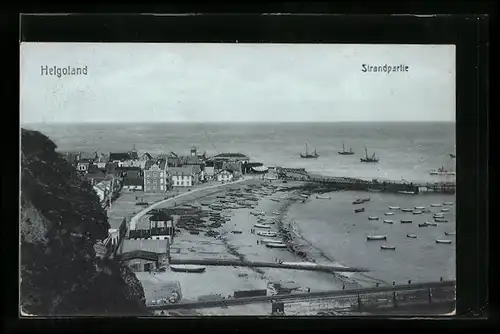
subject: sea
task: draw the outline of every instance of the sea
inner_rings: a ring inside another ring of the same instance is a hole
[[[454,176],[431,176],[429,172],[442,166],[450,170],[454,170],[454,161],[449,155],[455,152],[455,123],[410,122],[406,123],[388,122],[369,123],[159,123],[149,124],[97,123],[75,124],[27,124],[22,127],[39,131],[51,138],[61,151],[100,152],[104,153],[129,151],[135,147],[139,153],[162,154],[172,152],[187,156],[194,145],[199,153],[206,152],[209,156],[224,152],[238,152],[246,154],[251,160],[269,166],[304,168],[309,172],[329,176],[339,176],[386,180],[405,180],[412,182],[454,181]],[[450,206],[450,212],[446,213],[449,222],[433,227],[419,228],[417,224],[432,220],[432,215],[414,215],[397,212],[392,216],[385,216],[389,206],[412,207],[455,201],[455,195],[434,194],[417,196],[375,193],[340,192],[330,194],[331,200],[315,199],[314,195],[305,203],[296,203],[290,207],[286,218],[295,222],[302,236],[332,260],[348,266],[364,267],[371,271],[368,275],[389,283],[406,284],[409,279],[415,282],[424,282],[455,278],[455,236],[445,236],[444,232],[455,232],[455,206]],[[366,213],[354,214],[352,202],[355,198],[370,196],[371,201],[365,204]],[[370,156],[374,152],[380,161],[376,164],[362,163],[359,159],[365,155],[365,147]],[[366,242],[366,235],[381,234],[387,235],[387,242]],[[320,156],[316,159],[302,159],[299,154],[305,152],[306,143],[310,153],[315,149]],[[344,143],[346,149],[352,148],[355,154],[350,156],[338,155]],[[395,246],[396,251],[380,250],[380,244]],[[435,239],[452,239],[452,244],[436,244]],[[401,224],[400,219],[411,219],[413,224]],[[379,221],[369,221],[367,216],[379,216]],[[418,238],[414,239],[407,238],[406,234],[417,234]],[[394,224],[383,224],[384,219],[394,220]],[[433,207],[433,212],[442,209]]]
[[[359,123],[321,123],[163,123],[141,124],[116,123],[48,124],[28,124],[23,127],[40,131],[51,138],[61,151],[77,151],[92,152],[96,150],[103,153],[129,151],[135,147],[140,153],[147,152],[154,154],[174,152],[180,155],[189,155],[191,149],[194,145],[199,152],[206,152],[210,155],[226,152],[241,152],[250,157],[251,161],[261,162],[266,166],[279,166],[293,168],[305,168],[308,172],[329,176],[357,177],[367,179],[421,181],[453,180],[454,176],[430,176],[429,171],[443,166],[450,170],[454,170],[454,160],[448,155],[455,152],[455,123],[410,122],[406,123],[391,122]],[[377,164],[361,163],[360,158],[365,156],[367,151],[369,155],[375,153],[379,160]],[[307,143],[308,152],[315,150],[321,156],[316,159],[301,159],[299,154],[305,152]],[[346,149],[352,148],[354,155],[339,155],[343,142]]]

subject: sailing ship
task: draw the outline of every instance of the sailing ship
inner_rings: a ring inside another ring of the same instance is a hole
[[[352,147],[351,149],[350,147],[348,151],[345,150],[344,141],[342,143],[342,151],[339,151],[338,154],[341,155],[354,155],[354,151],[352,151]]]
[[[365,146],[365,157],[360,159],[361,162],[374,163],[378,163],[379,161],[374,152],[371,156],[368,156],[367,148]]]
[[[430,171],[430,175],[455,175],[456,173],[452,171],[447,170],[444,166],[441,166],[440,168],[436,170],[432,170]]]
[[[300,156],[301,158],[314,159],[319,157],[319,154],[317,154],[316,149],[314,150],[313,154],[309,154],[308,150],[308,146],[306,142],[305,146],[306,150],[305,149],[305,154],[302,154],[301,152]]]

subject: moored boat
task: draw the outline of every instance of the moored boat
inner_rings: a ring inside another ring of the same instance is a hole
[[[383,223],[389,224],[393,224],[395,222],[392,220],[383,220]]]
[[[207,268],[203,266],[193,265],[170,265],[170,269],[175,272],[195,273],[203,273],[206,269]]]
[[[260,236],[269,237],[276,237],[277,235],[277,233],[276,232],[268,231],[257,231],[256,234]]]
[[[413,212],[413,209],[409,208],[404,208],[400,210],[403,212]]]
[[[354,155],[354,150],[353,152],[352,148],[348,148],[350,149],[348,150],[345,149],[344,140],[342,143],[342,151],[339,151],[338,154],[341,155]]]
[[[420,210],[424,210],[425,208],[425,206],[415,206],[415,208],[413,209]]]
[[[412,220],[401,220],[401,222],[400,220],[401,224],[405,224],[412,223]]]
[[[367,240],[368,241],[385,240],[387,240],[387,236],[385,235],[370,235],[372,236],[368,235],[370,236],[366,236]]]
[[[403,194],[410,195],[414,195],[417,193],[414,191],[398,191],[398,193]]]
[[[448,212],[451,210],[448,208],[443,208],[439,211],[444,212]]]
[[[263,224],[258,223],[254,224],[254,227],[260,228],[269,229],[271,226],[267,224]]]
[[[282,241],[278,239],[264,239],[260,241],[263,243],[282,243]]]
[[[434,218],[435,222],[443,223],[447,223],[448,221],[447,219],[443,218]]]
[[[354,205],[361,204],[362,204],[365,202],[361,199],[357,199],[351,203]]]
[[[266,243],[266,247],[271,248],[285,248],[288,246],[284,243]]]
[[[394,215],[394,213],[392,212],[385,212],[384,214],[387,216]]]
[[[368,220],[379,220],[379,217],[374,216],[370,216],[369,215]]]
[[[414,210],[413,213],[415,215],[422,214],[423,212],[419,210]]]
[[[379,160],[376,156],[375,152],[370,156],[368,156],[367,148],[365,146],[365,157],[360,159],[361,162],[372,163],[378,163],[379,161]]]
[[[400,207],[398,206],[389,206],[389,209],[392,210],[400,210]]]
[[[436,243],[447,244],[451,244],[452,241],[451,240],[437,239],[436,238]]]
[[[440,207],[443,205],[439,203],[434,203],[436,204],[431,204],[432,207]]]
[[[438,224],[434,222],[430,222],[426,221],[426,224],[429,226],[437,226]]]
[[[232,231],[231,232],[231,233],[236,234],[240,234],[244,233],[240,230],[234,230]]]
[[[407,234],[407,238],[417,238],[417,235],[413,234]]]
[[[421,227],[427,227],[430,226],[426,223],[419,223],[418,226]]]
[[[444,217],[444,213],[434,213],[433,216],[433,218],[442,218]]]
[[[363,212],[366,210],[363,208],[358,208],[360,209],[355,209],[354,212],[357,213]]]
[[[395,246],[380,245],[381,249],[384,250],[395,250]]]
[[[454,232],[445,232],[443,233],[447,236],[454,236],[457,234]]]
[[[452,205],[455,203],[453,202],[444,202],[443,205]]]

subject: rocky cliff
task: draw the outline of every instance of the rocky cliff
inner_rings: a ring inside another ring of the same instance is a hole
[[[22,129],[21,148],[21,202],[20,223],[21,245],[21,309],[27,313],[37,315],[145,315],[144,292],[140,283],[132,272],[123,264],[110,260],[97,258],[93,247],[97,240],[106,239],[109,226],[105,212],[99,204],[97,196],[89,183],[78,176],[74,167],[69,164],[55,151],[56,145],[48,138],[39,132]]]

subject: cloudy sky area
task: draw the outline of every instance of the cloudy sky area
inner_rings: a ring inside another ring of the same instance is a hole
[[[21,123],[86,122],[162,122],[295,121],[300,122],[323,121],[455,121],[455,46],[389,45],[361,45],[305,44],[299,45],[269,44],[136,44],[22,43],[21,48]],[[65,67],[88,66],[88,76],[41,76],[42,65]],[[408,73],[362,73],[361,64],[381,65],[386,64],[404,64],[409,66]]]

